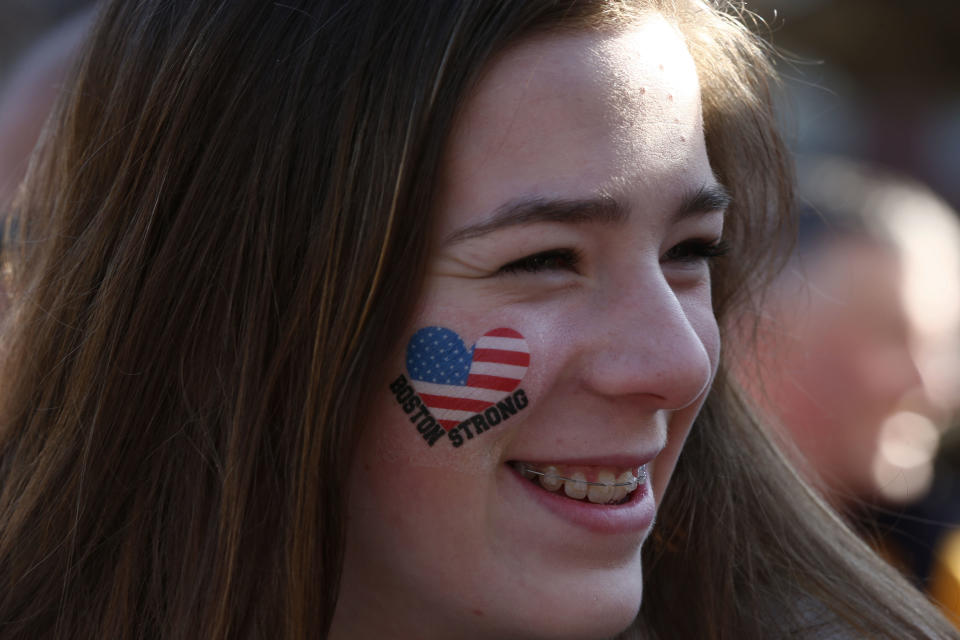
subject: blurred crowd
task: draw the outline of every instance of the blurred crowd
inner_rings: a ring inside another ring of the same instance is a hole
[[[763,0],[751,5],[765,20],[774,44],[784,48],[786,131],[798,154],[799,233],[794,253],[757,316],[737,330],[744,337],[738,375],[811,482],[894,564],[912,576],[960,622],[960,437],[956,426],[960,397],[960,193],[960,48],[954,31],[960,22],[960,4],[952,0],[925,0],[922,7],[902,0]],[[89,2],[62,0],[0,1],[0,212],[5,212],[28,166],[30,151],[73,63],[92,15]],[[4,235],[16,231],[5,215]]]

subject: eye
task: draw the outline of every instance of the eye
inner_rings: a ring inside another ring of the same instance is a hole
[[[580,259],[578,252],[572,249],[555,249],[534,254],[509,263],[499,268],[498,273],[534,273],[546,271],[575,271]]]
[[[710,240],[702,239],[691,239],[677,244],[665,253],[662,260],[668,262],[691,263],[702,261],[707,261],[724,256],[729,252],[729,244],[721,240]]]

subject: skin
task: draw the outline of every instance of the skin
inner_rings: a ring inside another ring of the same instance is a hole
[[[341,592],[331,637],[430,638],[603,638],[619,632],[635,618],[642,596],[641,547],[650,530],[614,533],[593,532],[553,513],[519,487],[510,460],[622,459],[656,453],[649,466],[651,491],[659,505],[683,443],[716,371],[720,346],[710,295],[709,261],[690,248],[691,242],[716,242],[722,234],[723,212],[711,206],[678,215],[693,194],[716,183],[705,150],[697,72],[681,37],[663,18],[653,15],[627,29],[608,33],[552,34],[521,42],[496,59],[460,117],[449,144],[428,275],[414,323],[401,329],[403,348],[384,360],[384,375],[371,422],[364,426],[351,480],[347,550]],[[526,336],[532,360],[521,386],[532,400],[526,410],[458,449],[444,440],[428,448],[387,388],[404,369],[406,339],[419,328],[434,325],[452,328],[469,344],[494,327],[512,327]],[[488,224],[506,204],[531,199],[616,201],[620,216]],[[502,268],[544,251],[562,251],[531,261],[513,272]],[[575,263],[561,252],[572,249],[580,254]]]

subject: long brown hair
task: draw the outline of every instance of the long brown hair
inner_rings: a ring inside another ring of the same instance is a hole
[[[0,636],[37,638],[324,637],[335,608],[343,546],[346,475],[379,354],[390,351],[419,291],[428,244],[434,185],[451,122],[488,60],[507,45],[539,28],[591,28],[631,17],[634,3],[566,0],[269,2],[257,0],[118,0],[106,4],[34,162],[19,201],[19,251],[13,256],[15,305],[4,333],[0,413]],[[945,629],[919,597],[882,567],[802,485],[755,426],[722,373],[677,469],[646,564],[650,582],[635,632],[654,637],[765,638],[780,636],[785,625],[836,619],[878,635],[910,637],[921,615],[931,631]],[[769,70],[758,46],[739,25],[704,4],[662,0],[639,4],[676,20],[700,66],[709,152],[716,171],[735,197],[728,227],[735,258],[717,267],[717,315],[744,305],[756,274],[768,262],[770,241],[789,204],[788,163],[772,123]]]

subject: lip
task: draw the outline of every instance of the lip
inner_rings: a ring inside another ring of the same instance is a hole
[[[515,462],[523,462],[541,465],[550,464],[554,465],[629,468],[635,469],[654,460],[659,451],[650,454],[632,455],[622,454],[598,457],[570,457],[562,458],[558,457],[542,458],[521,456],[514,456],[510,459]]]
[[[627,502],[617,505],[599,505],[584,501],[573,500],[559,494],[547,491],[522,476],[519,471],[505,463],[510,480],[518,485],[516,489],[554,516],[586,531],[606,535],[646,533],[651,529],[656,513],[656,504],[650,488],[650,479],[634,491]],[[552,462],[572,465],[640,467],[644,462],[637,463],[638,457],[622,458],[623,464],[616,463],[616,458],[604,458],[602,463],[586,459],[553,460]],[[537,462],[524,458],[525,462]]]

